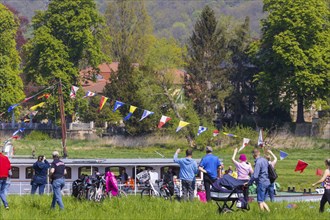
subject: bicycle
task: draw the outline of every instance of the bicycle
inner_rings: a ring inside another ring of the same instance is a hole
[[[106,181],[105,180],[104,175],[96,175],[96,179],[92,179],[91,187],[88,189],[87,198],[89,200],[97,202],[101,202],[105,199],[106,195],[105,188]]]

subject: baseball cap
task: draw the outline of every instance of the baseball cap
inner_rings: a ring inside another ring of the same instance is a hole
[[[59,156],[59,152],[58,151],[54,151],[52,154],[52,156]]]
[[[213,150],[211,146],[207,146],[206,149],[207,152],[212,152]]]

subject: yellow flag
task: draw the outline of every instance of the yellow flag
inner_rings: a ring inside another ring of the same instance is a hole
[[[30,110],[31,111],[36,111],[36,109],[42,107],[45,103],[46,102],[42,102],[38,104],[31,107]]]
[[[131,104],[129,112],[131,113],[135,113],[133,112],[135,111],[137,107],[136,106],[132,106]]]
[[[189,123],[184,121],[180,121],[178,127],[177,126],[176,132],[177,132],[183,128],[184,127],[188,125],[189,124],[191,123]]]

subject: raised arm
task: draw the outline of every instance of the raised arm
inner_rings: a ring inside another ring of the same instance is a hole
[[[235,159],[238,149],[239,148],[235,148],[232,158],[232,162],[235,164],[238,163]]]
[[[175,163],[179,163],[178,155],[180,152],[181,150],[179,149],[181,148],[177,149],[174,155],[173,159]]]
[[[275,159],[273,160],[274,166],[277,162],[277,156],[276,158],[275,154],[272,154],[274,153],[270,150],[266,151],[271,154],[271,156]]]
[[[325,181],[326,178],[329,174],[329,169],[326,169],[321,179],[320,179],[316,182],[313,184],[311,185],[314,186]]]

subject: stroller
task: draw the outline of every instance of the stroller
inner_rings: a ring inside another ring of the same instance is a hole
[[[216,203],[218,207],[218,212],[221,213],[225,213],[234,211],[233,206],[234,208],[234,206],[236,202],[236,207],[241,210],[249,210],[248,197],[248,187],[244,187],[245,180],[238,180],[231,176],[227,174],[224,175],[224,176],[213,183],[211,190],[211,196],[212,200],[216,201]],[[224,202],[221,206],[220,202]]]

